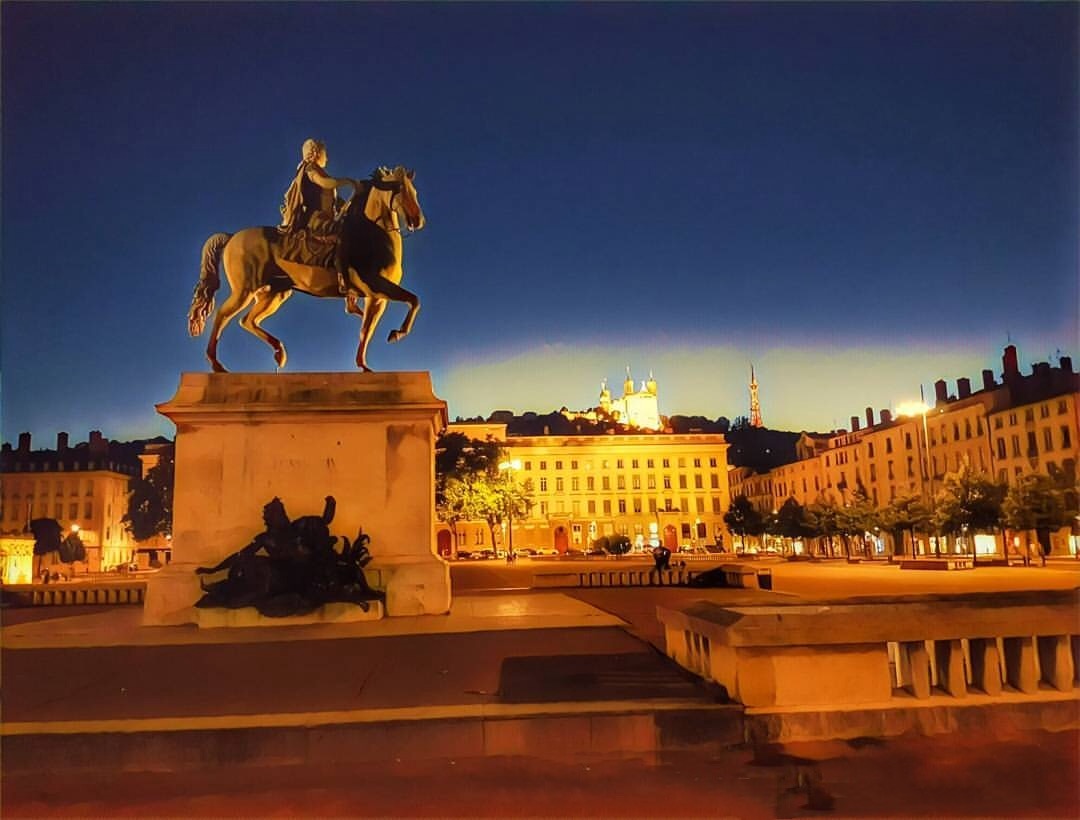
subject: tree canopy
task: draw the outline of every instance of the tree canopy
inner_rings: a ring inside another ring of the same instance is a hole
[[[765,532],[765,520],[761,513],[755,508],[746,496],[738,495],[733,500],[728,510],[724,515],[724,520],[731,532],[742,537],[749,536],[759,536]]]
[[[969,530],[973,532],[993,530],[1000,526],[1006,487],[965,464],[960,470],[945,477],[943,486],[935,497],[934,523],[943,534],[955,535]]]
[[[531,478],[519,483],[511,470],[500,470],[499,465],[505,460],[505,450],[493,439],[473,439],[462,433],[444,433],[436,442],[436,511],[439,518],[450,525],[455,541],[458,536],[457,523],[464,521],[485,521],[488,525],[494,545],[495,529],[507,517],[527,517],[533,505],[533,489]]]
[[[136,541],[144,541],[157,535],[166,535],[172,532],[172,508],[175,473],[174,457],[170,454],[161,456],[159,462],[146,473],[145,477],[132,479],[129,484],[129,491],[127,511],[121,520]]]

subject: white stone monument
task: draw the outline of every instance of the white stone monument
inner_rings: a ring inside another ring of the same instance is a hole
[[[399,373],[183,373],[176,396],[156,408],[177,425],[172,563],[149,581],[144,608],[144,624],[157,625],[200,622],[194,604],[201,594],[195,567],[214,565],[246,545],[263,529],[262,507],[275,496],[282,499],[290,516],[320,515],[327,495],[336,498],[337,513],[330,527],[332,534],[354,539],[361,528],[371,539],[372,563],[366,568],[370,585],[386,592],[386,615],[446,614],[450,606],[449,566],[436,554],[434,532],[434,442],[447,422],[446,403],[434,396],[429,372]]]

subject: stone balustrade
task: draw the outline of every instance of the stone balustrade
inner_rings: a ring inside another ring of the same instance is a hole
[[[600,587],[684,586],[698,573],[683,569],[660,570],[643,568],[628,568],[582,571],[566,571],[538,572],[533,575],[532,587],[537,588]]]
[[[36,584],[16,584],[3,586],[2,595],[6,603],[17,606],[63,606],[117,604],[143,604],[146,585],[146,580],[133,580],[131,581],[114,581]]]
[[[658,607],[658,617],[664,627],[668,654],[683,667],[726,688],[729,697],[749,707],[778,710],[807,708],[842,709],[903,705],[941,695],[960,700],[970,696],[1011,697],[1049,691],[1075,695],[1080,654],[1080,624],[1077,591],[863,599],[856,602],[727,607],[703,601],[678,609]]]

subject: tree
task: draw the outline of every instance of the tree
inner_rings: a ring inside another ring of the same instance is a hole
[[[631,541],[628,535],[621,534],[605,536],[598,537],[593,543],[593,546],[598,549],[602,549],[612,555],[619,556],[626,554],[631,551]]]
[[[928,532],[931,519],[930,512],[917,493],[896,497],[880,513],[881,526],[892,535],[894,542],[894,554],[903,555],[903,536],[906,531],[911,535],[913,557],[917,556],[914,534],[916,530]]]
[[[821,497],[806,508],[808,527],[813,534],[824,542],[824,552],[829,556],[835,555],[833,539],[839,534],[841,529],[840,518],[840,509],[830,497]]]
[[[775,515],[769,518],[769,533],[788,539],[792,542],[810,535],[813,531],[809,523],[805,509],[798,502],[794,497],[788,497]]]
[[[122,521],[125,527],[136,541],[144,541],[158,535],[169,535],[172,530],[172,507],[175,478],[174,455],[162,455],[157,464],[148,471],[144,477],[132,479],[129,484],[128,506]]]
[[[1066,484],[1061,474],[1053,476],[1034,474],[1023,477],[1013,486],[1008,489],[1002,504],[1002,520],[1008,528],[1015,531],[1035,531],[1044,558],[1050,553],[1051,545],[1050,536],[1053,531],[1072,524],[1073,514],[1066,504]]]
[[[436,443],[436,512],[439,518],[451,527],[456,547],[458,536],[458,522],[481,519],[488,524],[493,546],[496,542],[495,531],[507,517],[527,517],[533,505],[533,489],[531,479],[518,483],[510,471],[499,470],[499,465],[505,458],[505,450],[493,439],[471,439],[462,433],[443,434]]]
[[[504,452],[494,439],[473,439],[462,433],[452,432],[441,435],[437,440],[435,457],[436,479],[435,495],[437,516],[451,527],[456,548],[460,547],[458,523],[471,520],[488,520],[496,514],[490,509],[494,502],[493,492],[484,491],[486,486],[499,478],[498,466]]]
[[[475,517],[471,508],[472,500],[468,485],[460,479],[452,477],[445,479],[441,493],[437,496],[436,511],[439,518],[450,526],[456,549],[460,548],[458,524],[463,521],[467,521]]]
[[[1003,500],[1005,496],[1006,487],[965,464],[959,471],[946,476],[942,487],[935,497],[934,523],[940,532],[955,537],[970,532],[998,530],[1001,522]]]
[[[860,552],[866,553],[865,534],[872,531],[880,524],[880,518],[878,512],[869,498],[861,482],[857,482],[856,488],[851,497],[850,501],[840,508],[837,521],[839,534],[845,546],[845,550],[850,557],[850,539],[855,538],[860,546]]]
[[[745,549],[745,539],[746,535],[759,536],[765,531],[765,522],[763,517],[745,496],[739,495],[734,498],[728,510],[724,515],[724,520],[731,532],[741,537]]]

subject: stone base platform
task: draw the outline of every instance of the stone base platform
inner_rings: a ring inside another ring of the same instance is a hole
[[[272,626],[301,626],[313,624],[336,623],[347,623],[379,620],[386,615],[382,601],[375,600],[368,603],[367,609],[357,604],[345,603],[330,603],[307,615],[302,615],[283,617],[268,617],[261,614],[253,607],[230,609],[217,608],[209,609],[194,608],[195,624],[201,628],[263,627]]]
[[[372,586],[386,593],[386,616],[443,615],[450,611],[451,594],[448,564],[436,554],[434,535],[434,443],[447,421],[446,403],[434,395],[429,372],[403,373],[183,373],[176,395],[157,409],[177,426],[176,446],[172,565],[148,581],[143,621],[151,627],[196,622],[191,607],[201,594],[193,569],[214,566],[265,530],[264,506],[275,497],[282,501],[290,518],[322,515],[329,496],[337,505],[330,526],[331,535],[356,539],[361,531],[370,538]]]

